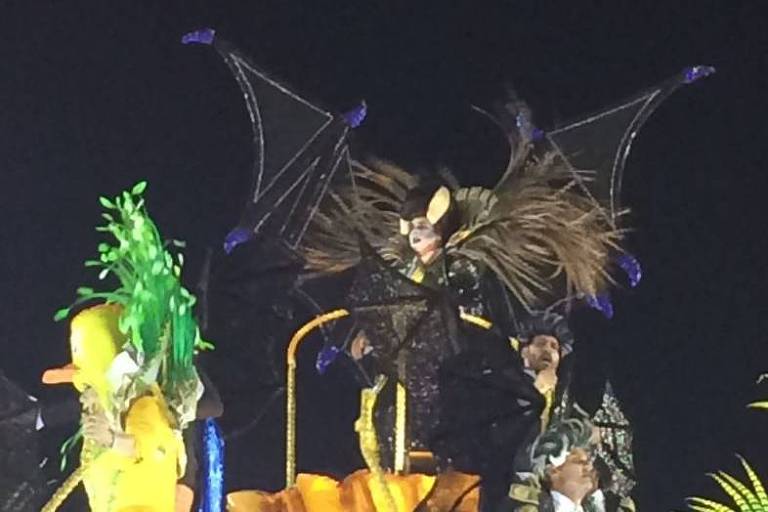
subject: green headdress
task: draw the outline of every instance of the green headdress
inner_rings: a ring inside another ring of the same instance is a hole
[[[97,227],[97,231],[109,233],[115,241],[99,243],[99,259],[86,261],[86,266],[100,268],[99,279],[103,281],[110,273],[117,277],[120,286],[112,291],[96,291],[90,288],[79,288],[77,304],[95,299],[120,304],[124,309],[118,325],[128,339],[125,349],[135,361],[139,368],[129,385],[120,386],[115,399],[122,402],[135,392],[137,380],[146,385],[157,383],[181,426],[189,421],[202,388],[192,363],[196,349],[212,348],[202,340],[192,310],[196,300],[180,282],[183,255],[173,256],[168,249],[169,244],[163,241],[155,224],[146,212],[142,195],[146,187],[146,182],[140,182],[131,189],[111,200],[101,196],[100,203],[108,211],[102,214],[107,224]],[[71,307],[59,311],[55,318],[62,319],[69,315]],[[182,243],[174,241],[170,245],[183,247]]]

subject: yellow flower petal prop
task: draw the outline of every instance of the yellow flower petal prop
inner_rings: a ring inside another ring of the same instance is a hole
[[[378,512],[389,508],[388,499],[380,493],[380,488],[375,481],[374,475],[369,470],[360,470],[346,477],[341,483],[326,476],[313,474],[301,474],[297,476],[296,485],[276,493],[270,493],[254,490],[246,490],[230,493],[227,497],[227,512]],[[395,499],[396,512],[411,512],[429,495],[436,481],[436,477],[421,474],[397,475],[387,473],[385,477],[387,485]],[[440,496],[431,496],[430,503],[436,499],[452,506],[476,483],[477,477],[460,473],[452,473],[448,479],[443,478],[439,491]],[[455,512],[474,512],[478,511],[479,495],[476,487],[461,502]],[[435,509],[428,503],[429,510]]]

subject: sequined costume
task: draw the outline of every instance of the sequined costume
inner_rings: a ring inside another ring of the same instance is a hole
[[[459,463],[459,469],[490,474],[490,465],[464,462],[480,458],[475,440],[472,453],[465,452],[469,445],[448,433],[465,428],[464,439],[472,437],[471,431],[487,428],[499,403],[511,403],[501,414],[515,426],[502,428],[509,461],[533,427],[519,418],[526,413],[535,421],[546,407],[523,371],[507,338],[517,334],[517,317],[559,296],[599,295],[609,283],[611,255],[619,250],[620,232],[600,206],[581,193],[569,168],[553,155],[535,157],[528,146],[513,158],[510,173],[517,175],[496,190],[469,188],[450,191],[441,183],[418,183],[412,175],[389,164],[357,165],[357,186],[343,208],[320,212],[314,230],[308,231],[306,255],[310,264],[322,269],[328,262],[355,261],[355,243],[343,239],[345,224],[351,239],[360,235],[375,255],[359,256],[358,273],[368,273],[378,277],[358,280],[350,292],[348,308],[357,313],[358,326],[367,336],[377,368],[401,382],[406,398],[398,398],[396,389],[382,403],[379,423],[392,470],[406,470],[410,452],[439,452],[442,466]],[[413,251],[411,229],[426,218],[441,241],[436,255],[427,261]],[[396,273],[417,284],[377,298],[376,288],[397,282]],[[478,403],[493,402],[480,410],[476,419],[465,410],[470,394],[480,395],[480,388],[488,388]],[[485,448],[500,455],[499,444],[485,440]],[[439,388],[448,386],[451,400],[441,400]],[[445,419],[446,424],[435,430],[435,418]],[[455,409],[463,420],[442,409]],[[343,189],[335,201],[345,202]],[[473,387],[474,381],[492,381],[488,383]],[[411,297],[420,297],[424,300],[416,305]],[[391,323],[389,330],[378,328]]]

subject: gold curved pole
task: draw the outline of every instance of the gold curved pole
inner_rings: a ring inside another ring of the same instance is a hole
[[[46,504],[42,507],[41,512],[55,512],[64,502],[74,489],[78,486],[89,466],[86,464],[81,466],[70,475],[58,488]]]
[[[300,344],[312,330],[328,322],[348,316],[350,312],[345,309],[337,309],[318,316],[308,322],[296,331],[289,342],[287,350],[286,403],[286,488],[290,487],[295,483],[296,471],[296,353]],[[487,329],[492,325],[487,319],[461,312],[461,319]]]
[[[311,331],[323,324],[350,315],[349,311],[344,309],[338,309],[318,316],[308,322],[296,331],[289,342],[287,350],[286,403],[286,488],[290,487],[295,483],[296,473],[296,384],[295,380],[296,366],[296,353],[300,344]]]
[[[93,464],[100,457],[87,456],[84,454],[89,452],[92,454],[96,449],[92,441],[84,440],[85,449],[81,457],[81,465],[68,477],[63,481],[45,505],[41,508],[41,512],[54,512],[58,510],[68,497],[81,482],[85,474]]]

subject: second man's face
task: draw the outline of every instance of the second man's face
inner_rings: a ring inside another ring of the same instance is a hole
[[[548,335],[536,335],[531,342],[522,349],[521,354],[527,367],[537,372],[547,369],[557,370],[560,360],[560,346],[559,341],[555,337]]]

